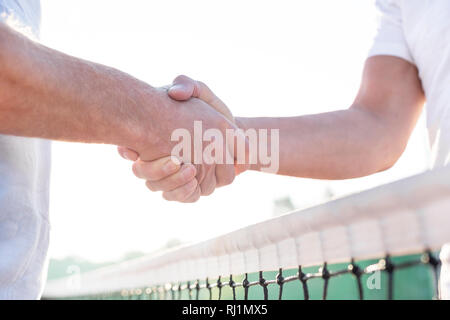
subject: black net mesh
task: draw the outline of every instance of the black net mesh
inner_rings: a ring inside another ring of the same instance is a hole
[[[244,300],[261,299],[265,300],[302,299],[389,299],[402,298],[435,299],[439,298],[438,282],[441,263],[436,252],[427,251],[422,254],[400,257],[392,257],[388,255],[378,260],[362,261],[357,262],[353,260],[346,264],[329,265],[325,263],[319,267],[287,269],[280,269],[274,272],[270,271],[239,275],[220,276],[216,279],[201,279],[180,283],[169,283],[151,287],[139,288],[78,298],[101,299],[172,300]],[[370,288],[370,277],[377,275],[380,288]]]

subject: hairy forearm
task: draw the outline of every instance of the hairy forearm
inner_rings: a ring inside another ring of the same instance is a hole
[[[158,103],[154,88],[126,74],[111,68],[72,57],[33,42],[0,23],[0,113],[0,133],[5,134],[69,141],[116,144],[134,147],[142,140],[149,140],[150,130],[153,119],[149,116],[152,112],[147,108]],[[143,119],[147,122],[146,128],[142,127]],[[144,107],[142,101],[146,102]]]
[[[368,175],[388,168],[395,162],[402,150],[392,139],[389,129],[373,115],[357,108],[319,114],[284,118],[237,118],[237,121],[244,130],[251,128],[260,129],[279,129],[279,169],[278,174],[301,177],[324,179],[345,179]],[[260,163],[251,166],[253,170],[260,170],[265,166]],[[268,134],[268,144],[272,143]]]

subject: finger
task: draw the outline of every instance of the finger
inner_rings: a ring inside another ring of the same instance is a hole
[[[204,166],[200,164],[196,164],[198,165],[195,165],[197,173],[196,176],[197,182],[198,180],[200,186],[205,177],[206,172]]]
[[[235,176],[235,169],[233,165],[223,164],[221,165],[216,165],[215,169],[216,183],[216,187],[220,187],[231,184],[234,180]]]
[[[209,165],[205,171],[205,174],[203,180],[200,184],[201,194],[202,196],[206,196],[211,195],[214,191],[216,187],[216,182],[215,165]]]
[[[198,184],[195,190],[192,195],[191,195],[181,202],[188,203],[192,203],[196,202],[200,199],[201,195],[201,190],[199,185]]]
[[[184,203],[192,203],[196,202],[200,199],[201,195],[201,192],[200,187],[197,182],[197,185],[193,193],[185,198],[186,199],[177,199],[173,201],[176,201]],[[169,192],[163,192],[163,198],[167,198],[171,199],[172,197],[175,198],[177,197],[169,195],[167,193],[174,193],[171,191],[167,191]],[[179,197],[182,198],[182,196]]]
[[[138,160],[134,162],[132,168],[135,175],[139,178],[151,181],[155,181],[160,180],[169,176],[173,174],[179,170],[181,166],[181,161],[177,158],[172,156],[168,156],[156,160],[150,161],[146,161]]]
[[[217,111],[223,115],[232,122],[234,122],[234,118],[232,114],[228,108],[212,91],[207,85],[200,81],[197,81],[183,75],[179,75],[174,81],[172,87],[169,88],[168,93],[170,97],[176,100],[187,100],[192,97],[197,98],[207,103]]]
[[[180,170],[169,176],[160,180],[156,181],[151,181],[147,180],[146,184],[148,188],[152,191],[170,191],[180,187],[186,184],[192,180],[197,180],[195,179],[196,171],[195,166],[191,164],[183,164]]]
[[[139,154],[135,151],[131,149],[125,147],[119,146],[118,149],[119,154],[126,160],[135,161],[139,158]]]
[[[196,190],[198,186],[198,183],[196,179],[192,180],[186,184],[174,190],[165,192],[163,194],[163,198],[169,201],[177,201],[182,202],[189,198]]]

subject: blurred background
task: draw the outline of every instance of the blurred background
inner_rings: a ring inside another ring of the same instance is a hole
[[[198,1],[166,0],[162,1],[122,0],[42,0],[42,43],[72,55],[118,68],[155,86],[167,85],[177,75],[184,74],[206,82],[237,116],[293,116],[349,108],[357,91],[364,62],[376,30],[376,12],[373,0],[243,1]],[[182,243],[202,240],[296,209],[310,206],[426,170],[429,164],[428,142],[423,114],[405,152],[395,167],[386,172],[365,178],[341,181],[317,181],[250,172],[238,177],[233,185],[217,190],[213,195],[193,204],[179,204],[164,201],[160,194],[152,193],[131,173],[131,164],[119,157],[114,146],[54,143],[51,191],[51,218],[52,224],[49,279],[153,252]]]

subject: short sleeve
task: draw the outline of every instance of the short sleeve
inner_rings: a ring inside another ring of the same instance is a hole
[[[376,0],[376,6],[379,12],[378,29],[372,46],[369,52],[369,57],[379,55],[389,55],[402,58],[414,64],[414,62],[407,43],[405,37],[402,20],[401,4],[396,0]]]
[[[17,31],[31,38],[35,39],[39,37],[41,13],[40,0],[22,0],[8,1],[0,0],[0,22],[5,23]]]
[[[6,22],[8,15],[8,11],[4,6],[2,2],[0,0],[0,22]]]

